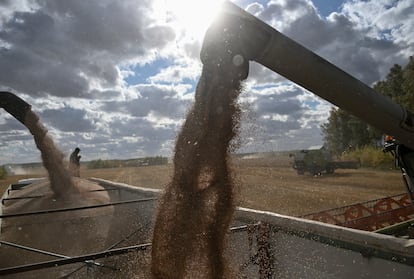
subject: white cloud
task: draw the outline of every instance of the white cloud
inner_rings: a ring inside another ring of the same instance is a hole
[[[155,83],[172,83],[176,84],[178,83],[182,83],[187,80],[194,81],[200,76],[201,70],[201,63],[192,63],[190,64],[172,65],[162,70],[157,74],[149,78],[149,81]]]
[[[123,1],[119,2],[107,1],[100,1],[98,6],[95,2],[83,1],[39,1],[39,7],[36,11],[15,12],[13,18],[6,22],[0,32],[0,40],[9,44],[10,48],[0,50],[1,72],[0,82],[2,86],[7,87],[35,96],[42,96],[51,95],[63,97],[89,97],[89,90],[97,87],[104,88],[113,88],[121,83],[122,77],[117,65],[121,65],[130,59],[146,59],[146,56],[152,57],[154,50],[160,51],[170,42],[174,39],[174,31],[167,26],[157,25],[151,15],[151,1]]]
[[[405,56],[413,55],[414,49],[414,22],[411,17],[414,13],[414,4],[412,0],[402,0],[398,1],[390,0],[385,0],[377,1],[369,0],[371,1],[351,2],[344,3],[343,12],[351,21],[355,22],[360,29],[363,28],[367,30],[369,35],[375,38],[391,41],[402,46],[404,49],[401,50]]]

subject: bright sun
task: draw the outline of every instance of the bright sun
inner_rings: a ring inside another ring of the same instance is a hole
[[[183,30],[187,35],[192,37],[197,40],[202,40],[208,27],[214,18],[218,13],[223,0],[160,0],[160,5],[163,5],[162,9],[166,12],[167,19],[178,31]]]

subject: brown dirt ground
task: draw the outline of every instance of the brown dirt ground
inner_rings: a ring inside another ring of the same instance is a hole
[[[367,169],[339,169],[332,175],[325,175],[314,177],[309,174],[301,176],[296,174],[296,170],[292,169],[287,158],[282,156],[263,159],[235,159],[233,163],[233,169],[237,184],[237,205],[262,210],[266,210],[282,214],[296,216],[370,200],[405,192],[400,172],[395,170],[385,171],[379,171]],[[172,165],[165,165],[161,166],[149,166],[134,168],[100,169],[81,169],[81,178],[96,177],[143,187],[162,189],[170,181],[172,173]],[[0,191],[3,192],[9,184],[28,177],[42,176],[44,174],[32,174],[28,175],[11,176],[4,180],[0,180]]]

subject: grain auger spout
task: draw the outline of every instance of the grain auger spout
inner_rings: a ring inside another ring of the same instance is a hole
[[[4,91],[0,91],[0,107],[7,111],[23,124],[25,124],[25,119],[27,112],[31,110],[31,105],[26,102],[22,99],[18,97],[14,94],[10,92]]]
[[[249,69],[249,61],[255,61],[290,80],[344,110],[352,114],[386,134],[393,135],[396,140],[387,144],[384,150],[389,151],[394,155],[397,166],[401,169],[409,197],[414,198],[414,114],[384,95],[375,92],[372,88],[276,30],[232,3],[225,1],[220,13],[207,31],[204,40],[200,56],[205,68],[225,68],[220,65],[226,65],[226,69],[236,74],[235,79],[243,80],[247,78]]]
[[[201,60],[205,66],[213,63],[217,65],[231,61],[243,79],[247,78],[248,72],[248,61],[255,61],[274,71],[342,109],[350,113],[387,134],[393,135],[398,141],[411,149],[414,149],[414,118],[413,114],[387,97],[376,92],[370,87],[304,47],[255,17],[230,2],[225,1],[222,10],[207,32],[204,41],[201,53]],[[217,59],[217,52],[219,48],[227,50],[226,54],[221,56]]]
[[[4,91],[0,91],[0,106],[12,115],[24,125],[25,125],[32,135],[37,147],[41,153],[42,161],[44,166],[48,172],[51,188],[56,197],[63,197],[69,193],[76,193],[77,191],[74,185],[70,174],[63,162],[64,155],[55,145],[52,139],[47,134],[47,130],[39,120],[39,117],[31,110],[31,106],[26,102],[12,93]]]

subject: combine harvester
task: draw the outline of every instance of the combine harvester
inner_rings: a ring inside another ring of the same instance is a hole
[[[11,185],[2,198],[0,249],[0,275],[7,275],[3,278],[84,278],[88,276],[99,278],[150,278],[149,271],[150,254],[146,252],[151,245],[148,241],[151,229],[157,191],[96,179],[74,179],[78,192],[75,199],[57,199],[51,192],[47,180]],[[226,251],[232,268],[245,278],[414,278],[414,239],[364,230],[339,226],[346,221],[343,216],[330,213],[332,224],[322,223],[330,218],[304,216],[318,221],[243,208],[238,208],[234,217],[234,226],[230,229],[229,244]],[[388,147],[394,154],[401,168],[408,194],[404,203],[408,205],[412,195],[413,160],[414,138],[413,115],[402,107],[351,76],[231,3],[225,2],[221,13],[214,24],[215,28],[237,27],[238,33],[232,35],[236,40],[228,49],[245,60],[256,61],[381,130],[394,136],[399,141]],[[210,32],[205,37],[203,49],[211,47],[218,42],[229,43]],[[11,107],[0,100],[1,105],[24,123],[24,116],[19,108]],[[203,63],[209,58],[201,55]]]
[[[328,174],[333,174],[336,169],[357,169],[361,166],[359,161],[344,161],[332,160],[332,157],[329,151],[325,147],[321,147],[323,148],[317,149],[301,150],[293,154],[289,154],[289,157],[293,157],[293,163],[292,165],[299,175],[304,175],[306,171],[314,175],[319,175],[323,172],[326,172]]]

